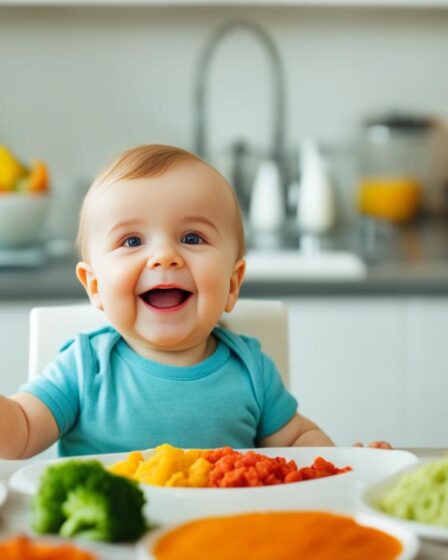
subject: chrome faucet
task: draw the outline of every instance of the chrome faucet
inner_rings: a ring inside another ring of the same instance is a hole
[[[273,122],[272,145],[267,157],[274,159],[280,168],[284,180],[285,118],[285,96],[284,75],[280,55],[275,43],[265,29],[251,21],[236,20],[224,24],[213,32],[205,46],[199,58],[197,69],[195,84],[194,111],[194,150],[197,155],[206,159],[208,154],[206,118],[207,110],[206,100],[207,96],[207,80],[212,58],[218,47],[224,38],[233,31],[240,28],[249,31],[255,36],[266,51],[271,63],[273,94]],[[242,160],[239,156],[245,148],[240,141],[235,147],[235,164],[237,167]],[[241,178],[244,174],[241,169],[234,169],[234,178]],[[241,186],[234,184],[236,192],[242,192]]]

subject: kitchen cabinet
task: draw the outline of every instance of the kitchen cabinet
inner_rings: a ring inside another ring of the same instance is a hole
[[[290,367],[291,389],[299,401],[301,412],[316,421],[340,445],[351,445],[358,440],[367,441],[382,439],[401,444],[404,440],[404,405],[402,390],[404,384],[403,335],[404,322],[402,301],[393,299],[313,299],[289,301],[290,335]]]
[[[350,445],[359,440],[367,442],[377,439],[385,439],[398,446],[416,446],[447,445],[448,431],[446,427],[446,400],[448,393],[448,345],[445,340],[448,335],[448,299],[390,298],[377,299],[367,298],[323,298],[289,299],[290,329],[290,367],[291,389],[299,401],[300,410],[317,422],[341,445]]]
[[[432,445],[448,445],[448,301],[443,299],[428,300],[424,299],[416,299],[406,308],[406,331],[405,338],[406,380],[404,397],[406,404],[404,422],[406,429],[406,440],[411,444],[425,444],[428,439]]]

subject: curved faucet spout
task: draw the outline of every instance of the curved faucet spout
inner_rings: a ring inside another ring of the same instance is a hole
[[[212,57],[223,39],[231,32],[236,29],[241,28],[251,32],[265,49],[270,59],[272,71],[273,91],[273,131],[271,152],[270,156],[280,164],[285,141],[285,101],[284,76],[279,52],[274,42],[268,33],[259,25],[249,21],[237,20],[226,23],[218,28],[210,37],[201,54],[199,59],[195,84],[195,127],[194,150],[197,155],[206,158],[207,154],[206,105],[207,79]]]

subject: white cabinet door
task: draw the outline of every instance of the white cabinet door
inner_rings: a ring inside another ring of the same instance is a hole
[[[406,312],[406,359],[407,381],[405,399],[406,403],[405,414],[405,439],[406,445],[415,446],[448,446],[448,302],[446,298],[422,299],[413,298],[408,301]]]
[[[405,373],[404,312],[405,300],[389,298],[308,298],[289,300],[290,330],[290,374],[292,391],[299,401],[299,410],[315,421],[340,445],[350,445],[359,440],[367,443],[376,439],[385,439],[396,445],[403,445],[405,440],[404,419],[405,410],[404,395]]]

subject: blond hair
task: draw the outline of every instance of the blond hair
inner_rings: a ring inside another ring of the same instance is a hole
[[[76,246],[83,260],[87,260],[88,256],[87,245],[87,210],[93,196],[100,188],[122,180],[128,180],[159,176],[175,165],[184,161],[196,162],[204,164],[213,169],[210,165],[186,150],[166,145],[155,145],[144,145],[126,150],[106,166],[97,176],[86,194],[81,208],[78,234],[76,240]],[[225,180],[232,195],[235,207],[235,225],[238,247],[237,260],[245,255],[245,246],[243,221],[240,207],[234,191]]]

